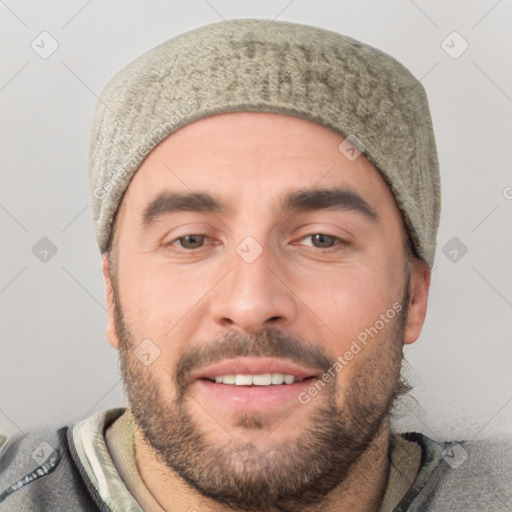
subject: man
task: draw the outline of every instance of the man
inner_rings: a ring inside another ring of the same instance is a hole
[[[0,460],[0,510],[299,511],[510,510],[509,469],[495,462],[503,447],[488,443],[436,442],[421,433],[392,434],[390,420],[393,404],[409,388],[400,376],[403,346],[417,341],[424,322],[440,212],[439,168],[428,103],[423,87],[404,67],[388,55],[348,37],[314,27],[266,20],[234,20],[203,27],[171,39],[135,60],[109,81],[98,103],[91,139],[90,182],[97,239],[102,254],[109,315],[106,338],[118,351],[129,407],[102,411],[74,425],[54,431],[36,431],[8,442]]]

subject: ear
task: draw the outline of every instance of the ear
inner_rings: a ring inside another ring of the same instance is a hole
[[[115,328],[114,317],[114,299],[113,290],[110,273],[110,267],[109,256],[106,251],[103,255],[102,270],[105,284],[106,294],[106,302],[108,315],[106,331],[106,336],[109,343],[113,348],[117,349],[119,345],[119,342]]]
[[[421,332],[424,322],[426,316],[428,296],[431,278],[431,273],[430,269],[425,261],[421,259],[413,258],[411,264],[411,277],[409,287],[409,297],[408,312],[404,334],[404,344],[412,344],[417,340]]]

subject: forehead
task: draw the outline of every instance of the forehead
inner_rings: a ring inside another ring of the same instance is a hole
[[[122,207],[140,216],[150,201],[164,190],[185,193],[208,191],[223,200],[224,204],[235,209],[243,208],[262,211],[271,209],[277,212],[278,200],[296,189],[336,188],[343,187],[356,192],[371,204],[377,204],[399,212],[394,196],[376,167],[363,155],[351,160],[338,148],[344,139],[332,130],[318,124],[288,115],[257,112],[236,112],[209,117],[187,125],[174,133],[153,149],[134,176],[127,190]]]

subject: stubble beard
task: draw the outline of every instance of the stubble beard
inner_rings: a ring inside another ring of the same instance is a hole
[[[128,400],[135,424],[160,461],[202,495],[233,509],[249,512],[277,510],[293,512],[322,502],[330,492],[343,482],[356,461],[371,445],[384,423],[388,421],[395,400],[409,390],[407,383],[400,377],[404,329],[408,304],[407,285],[400,311],[380,343],[381,349],[359,366],[348,387],[340,390],[336,378],[322,390],[316,402],[298,406],[313,408],[302,432],[296,438],[278,442],[273,439],[272,428],[286,429],[286,420],[271,428],[266,415],[244,414],[239,416],[236,427],[262,431],[268,428],[268,443],[259,448],[252,442],[235,442],[230,438],[221,442],[212,441],[190,412],[190,383],[186,378],[194,368],[218,358],[220,353],[225,357],[250,356],[287,357],[307,363],[314,361],[323,366],[334,361],[316,344],[308,343],[273,328],[264,329],[255,337],[232,331],[213,343],[204,344],[201,349],[187,349],[180,358],[168,383],[176,388],[176,397],[172,403],[164,399],[152,372],[134,356],[133,351],[138,342],[126,326],[113,280],[115,304],[114,316],[119,345],[120,367]],[[339,393],[343,396],[342,407],[338,405]]]

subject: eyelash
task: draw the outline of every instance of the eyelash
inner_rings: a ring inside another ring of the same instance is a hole
[[[302,240],[306,238],[315,236],[316,235],[320,235],[328,237],[333,239],[336,243],[333,247],[325,248],[312,247],[320,250],[323,254],[328,254],[339,250],[340,246],[345,246],[349,243],[338,237],[320,232],[316,233],[312,233],[304,236],[300,239]],[[174,245],[174,243],[184,239],[188,236],[201,236],[209,238],[207,234],[203,233],[191,233],[177,238],[164,246],[169,247]],[[183,248],[183,251],[177,251],[182,253],[186,252],[191,253],[199,250],[205,247],[201,245],[201,247],[193,249],[187,249]]]

